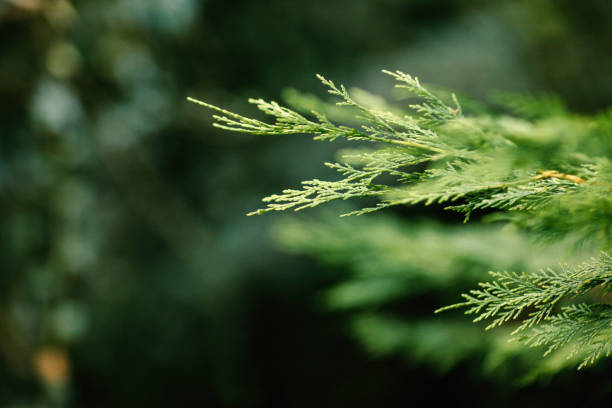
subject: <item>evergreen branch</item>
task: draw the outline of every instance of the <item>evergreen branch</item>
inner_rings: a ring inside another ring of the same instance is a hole
[[[566,346],[570,347],[568,357],[579,356],[582,360],[577,369],[581,369],[602,357],[609,357],[612,352],[612,306],[607,304],[588,305],[582,304],[570,305],[562,308],[562,312],[547,319],[547,323],[533,329],[527,334],[521,336],[519,340],[532,347],[547,346],[544,356],[549,354]]]
[[[191,101],[218,112],[214,126],[231,131],[271,135],[304,133],[313,134],[315,139],[332,141],[338,138],[387,144],[386,152],[362,157],[364,175],[360,178],[325,182],[314,180],[304,182],[304,190],[285,190],[282,194],[269,197],[264,201],[271,203],[269,209],[277,210],[317,205],[331,200],[374,195],[382,197],[381,207],[404,204],[453,202],[462,199],[464,203],[445,207],[466,214],[466,222],[473,210],[491,208],[512,211],[534,211],[546,207],[553,199],[579,191],[577,186],[586,182],[581,176],[555,170],[535,171],[524,166],[516,168],[516,163],[522,153],[512,140],[514,136],[496,132],[515,132],[514,127],[491,128],[479,127],[477,122],[465,120],[454,121],[461,113],[461,108],[454,95],[455,109],[421,85],[418,79],[400,71],[384,71],[398,81],[397,87],[404,88],[425,101],[420,105],[416,105],[417,117],[373,110],[355,100],[343,85],[337,85],[321,75],[316,76],[328,89],[329,93],[340,98],[339,106],[347,106],[357,110],[357,118],[365,122],[359,129],[332,123],[323,113],[313,112],[315,121],[274,102],[267,102],[261,99],[250,99],[261,111],[275,118],[275,122],[271,124],[242,116],[207,103],[187,98]],[[400,184],[410,183],[408,188],[393,186],[370,186],[372,179],[382,174],[392,174]],[[422,170],[409,167],[424,163],[433,163],[446,160],[446,167]],[[448,127],[441,129],[452,134],[440,138],[437,126],[445,122],[458,124]],[[599,128],[608,129],[605,115],[597,118]],[[597,182],[598,172],[591,172],[591,181]],[[390,193],[383,196],[383,189]]]
[[[407,171],[398,170],[400,169],[442,159],[445,156],[434,154],[424,154],[420,152],[415,152],[414,149],[400,148],[385,148],[377,150],[357,149],[347,149],[340,152],[339,157],[344,163],[361,166],[365,170],[379,170],[391,175],[399,177],[402,180],[409,180],[414,178],[414,173]]]
[[[461,114],[461,107],[454,93],[452,96],[453,100],[456,105],[454,109],[448,106],[439,98],[433,94],[421,85],[418,78],[399,71],[392,72],[384,69],[382,72],[393,77],[402,84],[395,87],[406,89],[416,96],[424,99],[425,103],[409,105],[424,117],[430,123],[442,123],[453,119]]]
[[[597,238],[602,244],[602,249],[609,250],[612,234],[612,166],[608,158],[612,153],[612,115],[608,112],[589,119],[568,114],[558,100],[523,97],[505,99],[506,107],[530,120],[491,116],[465,118],[456,96],[452,94],[453,108],[420,84],[419,79],[399,71],[382,71],[399,82],[396,87],[405,89],[423,102],[411,105],[412,114],[405,114],[383,103],[362,103],[363,98],[354,98],[344,86],[317,75],[330,94],[340,99],[335,105],[350,108],[355,113],[350,126],[333,124],[326,115],[326,103],[315,104],[323,113],[312,111],[312,118],[276,103],[253,98],[248,101],[274,119],[273,124],[249,118],[189,97],[192,102],[216,111],[214,126],[226,130],[263,135],[312,134],[315,140],[333,141],[337,139],[374,143],[375,148],[344,151],[338,163],[325,163],[343,176],[338,181],[304,180],[301,189],[289,189],[263,199],[267,206],[248,215],[291,209],[298,211],[332,201],[361,197],[377,197],[380,203],[342,215],[360,215],[396,205],[447,203],[446,209],[465,213],[466,222],[475,209],[496,209],[497,216],[537,235],[540,241],[572,234],[579,239]],[[566,305],[560,314],[553,314],[560,303],[598,288],[612,289],[612,259],[606,251],[597,258],[574,268],[545,269],[535,273],[491,272],[494,281],[479,284],[480,288],[464,295],[465,301],[436,311],[467,307],[466,314],[477,314],[475,321],[492,319],[488,329],[516,320],[521,322],[513,333],[530,345],[549,345],[549,352],[571,344],[584,358],[584,365],[610,353],[611,342],[609,306]],[[385,111],[373,109],[367,105],[382,107]]]
[[[438,136],[431,130],[422,129],[416,122],[410,120],[408,117],[402,118],[397,117],[389,112],[379,112],[368,108],[355,101],[349,94],[344,85],[336,86],[333,81],[327,79],[318,73],[317,78],[325,85],[329,87],[328,93],[339,97],[343,100],[336,104],[340,106],[349,106],[355,108],[364,115],[363,118],[372,126],[362,126],[369,133],[370,137],[376,137],[375,141],[387,141],[396,144],[428,150],[443,154],[444,150],[439,147],[434,145],[433,140]],[[394,124],[405,130],[403,132],[396,130],[392,125]]]
[[[340,199],[344,200],[355,197],[377,196],[382,194],[389,188],[384,185],[373,184],[373,180],[385,172],[385,169],[362,170],[356,169],[347,164],[333,163],[325,163],[326,166],[335,169],[346,177],[342,180],[330,182],[316,179],[302,182],[303,187],[301,190],[289,189],[283,190],[282,194],[268,196],[262,200],[270,204],[265,208],[252,212],[246,215],[259,215],[271,211],[281,211],[289,209],[300,210],[317,206],[330,201]]]
[[[563,195],[577,193],[579,184],[586,183],[583,179],[574,175],[565,174],[555,171],[549,170],[540,172],[540,174],[526,179],[494,185],[479,191],[490,190],[496,190],[492,194],[479,197],[473,200],[468,200],[467,204],[452,206],[444,208],[465,213],[465,221],[467,221],[474,210],[492,208],[513,211],[533,211],[550,204],[552,200]]]
[[[270,124],[254,119],[248,118],[196,99],[190,97],[186,100],[216,111],[223,115],[212,115],[216,122],[212,125],[223,130],[262,135],[312,134],[315,140],[322,140],[333,141],[339,138],[345,138],[349,140],[357,140],[386,143],[415,148],[441,153],[444,151],[429,140],[425,143],[418,140],[418,135],[423,134],[431,138],[435,137],[435,133],[420,128],[414,123],[396,118],[391,118],[396,123],[400,123],[407,127],[409,131],[403,132],[396,131],[384,120],[392,114],[382,114],[369,110],[352,100],[343,85],[339,91],[333,83],[319,76],[325,84],[331,87],[330,92],[343,97],[345,101],[338,104],[352,106],[369,115],[369,122],[374,123],[375,127],[363,126],[365,132],[346,126],[336,126],[322,114],[314,112],[317,122],[308,119],[302,115],[290,109],[280,106],[276,101],[268,102],[261,99],[249,99],[249,103],[256,105],[263,112],[276,118],[275,124]]]
[[[521,317],[527,311],[531,310],[512,334],[516,334],[546,321],[544,325],[519,339],[533,346],[551,344],[547,354],[576,338],[578,349],[583,349],[586,334],[593,335],[589,330],[598,330],[599,324],[594,326],[591,314],[583,318],[567,311],[575,310],[573,305],[564,308],[565,313],[557,316],[552,315],[555,306],[562,300],[585,294],[594,288],[600,287],[606,290],[612,289],[612,257],[603,251],[599,257],[572,269],[564,265],[560,270],[546,269],[532,274],[509,272],[489,272],[494,279],[490,282],[480,283],[481,289],[471,291],[461,296],[467,301],[438,309],[436,313],[456,308],[468,308],[465,313],[478,315],[473,322],[477,322],[487,319],[493,319],[486,329],[494,328]],[[597,352],[589,355],[589,361],[593,361],[601,354]],[[612,337],[603,341],[609,348]],[[610,313],[607,322],[612,318]]]
[[[452,154],[452,149],[444,150],[434,130],[421,127],[414,119],[408,116],[400,117],[388,112],[381,112],[370,109],[354,100],[343,85],[337,86],[331,81],[317,74],[320,81],[329,88],[329,93],[342,99],[336,105],[352,107],[358,111],[367,124],[362,125],[361,130],[333,124],[324,114],[313,112],[316,121],[311,120],[299,113],[281,106],[275,102],[267,102],[261,99],[250,99],[249,102],[256,105],[261,111],[275,118],[275,122],[270,124],[243,116],[192,98],[187,100],[221,113],[213,116],[216,121],[213,126],[226,130],[247,133],[269,135],[294,134],[313,134],[315,140],[325,140],[332,141],[341,137],[349,140],[375,142],[394,145],[396,150],[392,153],[390,149],[381,149],[375,153],[368,153],[360,159],[365,164],[362,170],[354,168],[349,164],[325,163],[329,167],[334,168],[347,177],[338,181],[323,181],[316,179],[302,182],[302,189],[289,189],[263,199],[268,204],[266,208],[249,213],[249,215],[289,209],[300,210],[338,199],[344,200],[355,197],[381,196],[384,192],[389,190],[390,186],[374,184],[373,180],[383,174],[389,174],[397,177],[399,181],[404,182],[414,177],[408,172],[400,171],[399,168],[440,160]],[[426,96],[431,105],[440,106],[435,97],[422,88],[419,83],[417,93]],[[374,208],[368,208],[356,213],[369,212],[392,205],[388,203],[382,203]]]
[[[322,115],[318,116],[318,122],[311,121],[298,113],[282,106],[275,102],[267,102],[261,99],[249,99],[249,103],[255,104],[261,110],[267,114],[276,117],[276,123],[270,124],[243,116],[193,98],[188,98],[189,101],[216,111],[222,114],[212,116],[216,121],[213,126],[226,130],[247,133],[265,135],[300,134],[314,134],[316,140],[327,140],[332,141],[342,136],[350,140],[371,140],[385,142],[384,140],[376,140],[357,130],[346,126],[335,126]]]
[[[418,183],[404,189],[395,191],[390,200],[394,205],[423,203],[427,205],[434,203],[452,202],[464,197],[469,203],[465,205],[446,208],[470,213],[474,208],[487,208],[496,205],[500,206],[509,201],[516,202],[521,196],[515,193],[514,186],[531,185],[537,181],[553,177],[556,172],[550,172],[529,177],[521,177],[522,174],[498,167],[498,162],[486,160],[475,162],[460,160],[456,160],[447,164],[445,168],[439,169],[429,169],[423,172]],[[514,193],[508,197],[508,191]]]
[[[417,110],[423,120],[370,109],[355,100],[343,85],[337,85],[321,75],[316,76],[328,89],[329,93],[342,99],[337,105],[355,108],[360,118],[366,122],[360,129],[334,124],[323,114],[313,111],[316,120],[312,120],[275,102],[267,102],[261,99],[250,99],[261,111],[275,118],[275,122],[270,124],[243,116],[191,98],[189,100],[218,112],[214,126],[231,131],[271,135],[306,133],[313,134],[315,139],[332,141],[341,138],[356,141],[376,142],[390,145],[389,149],[380,149],[381,153],[370,154],[361,158],[363,170],[359,177],[335,181],[312,180],[304,182],[301,190],[289,189],[265,199],[269,207],[250,214],[260,214],[269,210],[300,209],[314,206],[336,199],[346,199],[354,197],[381,196],[383,201],[378,206],[350,213],[361,214],[393,205],[422,203],[428,204],[466,200],[464,204],[446,207],[466,214],[466,221],[474,209],[491,208],[518,210],[532,210],[546,204],[552,196],[572,191],[574,184],[585,182],[581,177],[554,170],[547,170],[531,175],[503,166],[496,155],[517,147],[512,144],[493,145],[493,150],[479,154],[460,145],[452,147],[448,142],[457,141],[440,139],[432,122],[441,123],[455,119],[462,109],[454,97],[457,108],[452,108],[421,85],[418,79],[400,71],[383,71],[400,82],[397,87],[404,88],[425,101]],[[394,175],[399,183],[411,183],[409,188],[374,185],[371,181],[382,174]],[[421,171],[403,169],[417,164],[449,160],[444,168],[434,168]],[[489,136],[467,121],[469,131],[488,142]],[[383,197],[383,190],[391,193]]]

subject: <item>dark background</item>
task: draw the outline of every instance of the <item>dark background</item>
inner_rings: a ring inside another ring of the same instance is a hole
[[[608,1],[310,0],[81,0],[0,0],[0,406],[68,406],[101,407],[143,406],[280,407],[417,405],[467,401],[476,406],[561,403],[586,407],[604,398],[603,369],[557,376],[551,382],[518,389],[497,383],[465,363],[442,375],[397,357],[373,358],[348,336],[345,313],[329,312],[316,301],[319,292],[341,277],[308,257],[289,256],[277,248],[268,231],[275,220],[292,215],[244,216],[260,206],[259,199],[299,180],[330,175],[320,163],[333,157],[333,145],[312,142],[308,137],[261,137],[220,132],[211,126],[210,113],[184,100],[188,95],[247,114],[256,114],[246,101],[250,96],[278,100],[287,86],[325,96],[314,74],[388,96],[392,83],[379,69],[401,69],[429,82],[484,99],[492,89],[557,93],[576,112],[593,113],[612,105],[612,3]]]

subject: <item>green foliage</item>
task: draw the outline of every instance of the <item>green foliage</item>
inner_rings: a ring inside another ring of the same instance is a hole
[[[612,340],[610,313],[595,288],[609,290],[612,285],[612,264],[608,255],[612,223],[611,211],[612,169],[609,159],[612,149],[612,115],[608,112],[590,118],[568,113],[560,102],[553,97],[535,98],[526,96],[498,95],[496,101],[516,116],[464,113],[455,95],[435,94],[423,87],[417,78],[400,72],[382,71],[398,81],[397,87],[407,91],[420,102],[409,105],[410,111],[405,113],[371,97],[356,98],[346,88],[318,75],[330,94],[340,100],[335,105],[352,109],[355,119],[351,125],[334,124],[326,115],[325,104],[311,99],[300,105],[298,96],[291,94],[297,106],[319,106],[323,111],[312,111],[310,115],[258,99],[249,100],[276,121],[271,124],[245,117],[194,99],[190,100],[218,112],[214,126],[227,130],[266,135],[289,134],[312,134],[316,140],[334,141],[339,138],[368,143],[363,148],[340,151],[338,161],[325,164],[341,174],[340,180],[330,181],[313,180],[302,182],[302,189],[288,189],[264,199],[268,206],[250,214],[314,207],[330,201],[362,197],[375,197],[380,201],[375,206],[349,211],[343,215],[359,215],[398,205],[444,205],[445,209],[464,214],[464,222],[473,214],[486,214],[485,220],[505,222],[527,232],[533,241],[541,243],[556,241],[581,244],[583,256],[593,248],[603,251],[598,258],[574,267],[531,269],[529,273],[491,272],[493,280],[464,296],[466,301],[440,310],[468,306],[467,314],[478,314],[475,320],[494,319],[488,328],[508,325],[517,319],[522,322],[512,330],[518,339],[532,346],[548,346],[547,353],[569,346],[568,355],[582,357],[581,367],[609,354]],[[341,303],[355,293],[368,293],[366,303],[406,295],[406,286],[378,275],[374,280],[350,284],[336,290],[335,301]],[[577,296],[585,297],[591,304],[560,305]],[[431,253],[454,264],[459,259],[435,249]],[[419,248],[417,236],[401,248]],[[426,268],[429,272],[446,270],[434,262]],[[483,249],[477,256],[486,259],[492,251]],[[372,259],[362,255],[358,261],[367,265]],[[323,246],[314,252],[325,253]],[[401,257],[401,251],[389,257]]]
[[[576,254],[569,258],[568,243],[560,243],[542,248],[536,253],[526,234],[496,225],[479,225],[475,224],[450,226],[427,220],[407,222],[389,214],[374,214],[367,217],[352,217],[339,219],[330,213],[319,217],[280,219],[274,233],[281,247],[290,253],[310,255],[329,267],[329,274],[339,274],[339,282],[322,292],[320,299],[325,308],[350,315],[350,329],[355,338],[374,356],[398,355],[411,364],[422,364],[442,373],[470,360],[498,381],[519,384],[544,378],[576,361],[556,358],[533,362],[536,353],[507,340],[513,328],[507,325],[486,336],[482,336],[482,327],[470,324],[460,315],[446,314],[436,319],[431,319],[431,304],[449,304],[459,290],[470,287],[486,277],[486,271],[495,268],[514,270],[539,270],[561,258],[573,263],[581,258]]]
[[[520,335],[519,339],[532,346],[549,345],[545,355],[571,342],[577,343],[571,353],[581,356],[583,360],[579,368],[593,362],[604,355],[609,356],[612,345],[612,315],[607,303],[591,307],[585,304],[563,306],[561,314],[552,315],[556,305],[563,300],[587,294],[593,289],[598,288],[608,291],[612,285],[612,257],[603,252],[600,257],[572,268],[566,266],[557,271],[549,268],[532,274],[503,272],[489,272],[495,280],[491,282],[480,283],[482,290],[473,290],[463,296],[466,302],[439,309],[438,312],[458,307],[469,307],[465,314],[479,314],[475,321],[491,318],[495,319],[486,327],[488,329],[500,326],[509,321],[520,318],[526,310],[533,310],[512,333],[514,335],[536,325],[540,326],[527,335]]]

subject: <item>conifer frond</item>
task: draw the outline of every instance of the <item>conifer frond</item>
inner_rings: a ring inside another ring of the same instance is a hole
[[[577,176],[571,176],[574,180],[563,179],[561,174],[557,177],[549,177],[543,178],[541,172],[540,175],[534,175],[523,184],[518,180],[514,182],[507,183],[508,187],[504,189],[495,189],[494,193],[472,201],[468,199],[466,204],[446,207],[448,209],[466,213],[466,222],[473,211],[481,209],[498,209],[512,211],[533,211],[551,204],[552,201],[564,195],[582,193],[585,188],[578,183],[585,182],[581,179],[575,178]]]
[[[448,106],[439,98],[433,94],[421,85],[417,77],[413,77],[398,70],[394,72],[383,70],[382,72],[394,77],[400,84],[395,87],[406,89],[412,94],[425,100],[423,103],[410,105],[410,107],[420,113],[427,123],[431,124],[444,122],[453,119],[461,114],[461,107],[455,95],[451,95],[455,104],[455,109]]]
[[[591,306],[606,311],[594,313],[587,305],[572,305],[564,307],[560,315],[553,315],[554,309],[560,302],[585,294],[598,287],[606,291],[612,290],[612,257],[603,251],[599,257],[574,268],[563,266],[558,270],[546,269],[532,274],[511,272],[489,272],[495,280],[478,284],[482,288],[461,296],[467,301],[438,309],[436,313],[455,308],[467,307],[466,314],[476,314],[475,322],[487,319],[493,319],[486,329],[497,327],[515,319],[523,319],[518,327],[513,331],[513,335],[545,322],[530,333],[517,337],[531,346],[550,345],[547,354],[570,342],[589,356],[583,364],[593,361],[599,357],[604,349],[609,353],[612,338],[606,338],[593,342],[605,334],[611,334],[606,328],[612,328],[612,306],[608,305]],[[593,350],[593,344],[601,344],[600,348]],[[595,321],[606,322],[603,326]]]
[[[609,357],[612,352],[612,306],[607,304],[589,305],[582,303],[563,307],[561,313],[551,317],[543,324],[518,339],[531,347],[548,346],[544,354],[545,356],[565,346],[570,346],[568,357],[578,356],[582,361],[577,369],[581,369],[603,357]]]
[[[594,287],[610,288],[612,262],[609,253],[612,235],[612,114],[608,111],[590,118],[570,114],[556,97],[535,98],[523,95],[498,95],[497,101],[518,118],[502,115],[464,116],[457,98],[452,94],[452,106],[422,85],[417,78],[399,71],[382,71],[398,82],[396,87],[404,89],[421,102],[411,104],[405,113],[361,91],[362,98],[353,96],[344,85],[337,85],[321,75],[316,76],[337,101],[332,113],[326,104],[310,97],[304,104],[295,92],[290,95],[299,112],[261,99],[249,99],[257,108],[274,119],[272,123],[246,117],[194,99],[189,100],[217,112],[214,126],[231,131],[266,135],[311,134],[315,140],[332,141],[342,138],[362,144],[357,148],[340,152],[337,162],[324,164],[340,173],[340,180],[324,181],[316,179],[303,181],[300,189],[288,189],[263,199],[268,207],[249,213],[260,214],[270,211],[301,210],[332,201],[375,196],[379,201],[375,205],[348,212],[342,215],[360,215],[397,205],[444,204],[446,209],[465,214],[466,222],[472,213],[480,211],[494,212],[487,219],[511,223],[528,232],[540,243],[571,237],[577,242],[595,242],[604,251],[599,258],[574,268],[545,269],[533,274],[501,272],[491,272],[493,280],[464,296],[467,301],[440,310],[468,306],[468,313],[478,314],[475,320],[493,319],[488,328],[496,327],[517,319],[521,321],[515,331],[531,345],[547,344],[553,351],[568,343],[591,362],[610,352],[611,334],[603,322],[609,321],[606,306],[566,306],[560,314],[555,314],[560,304],[578,295],[585,295]],[[349,125],[333,123],[328,117],[341,122],[345,116],[338,114],[340,107],[352,115]],[[381,293],[389,289],[388,282],[379,286]],[[306,106],[316,107],[319,111],[304,112]]]
[[[336,105],[354,109],[356,117],[363,124],[358,128],[333,124],[324,113],[312,112],[314,119],[273,102],[256,99],[248,100],[265,113],[275,118],[275,122],[271,124],[242,116],[194,99],[189,100],[218,112],[214,126],[231,131],[268,135],[291,134],[313,134],[315,140],[331,141],[342,138],[354,141],[374,142],[388,147],[373,149],[362,157],[343,157],[341,162],[326,165],[347,172],[348,177],[337,181],[310,180],[303,182],[302,190],[290,189],[263,199],[269,206],[249,214],[261,214],[271,210],[302,209],[338,199],[377,196],[382,201],[377,206],[351,212],[352,216],[366,213],[390,206],[422,203],[426,205],[463,200],[462,204],[450,205],[445,208],[465,213],[466,221],[474,210],[493,209],[516,211],[531,211],[547,206],[553,197],[577,191],[584,180],[579,176],[554,170],[541,170],[536,167],[539,159],[536,155],[531,166],[517,167],[517,161],[524,160],[524,152],[512,141],[512,128],[498,128],[493,131],[461,117],[461,107],[454,96],[456,107],[451,107],[421,85],[418,79],[400,71],[383,71],[400,82],[397,86],[424,100],[421,105],[410,105],[418,112],[416,117],[371,109],[356,101],[343,85],[337,85],[321,75],[316,76],[328,88],[328,92],[341,100]],[[395,176],[396,184],[382,185],[373,181],[382,174]],[[423,170],[414,166],[426,162],[431,163],[431,168]],[[354,168],[347,162],[360,163],[362,169]],[[596,180],[597,173],[591,172],[590,176]]]
[[[270,211],[280,211],[291,209],[298,211],[303,209],[317,206],[330,201],[340,199],[344,200],[355,197],[377,196],[382,194],[389,188],[384,185],[373,184],[374,179],[384,173],[387,169],[378,169],[364,170],[356,169],[348,164],[330,163],[324,163],[329,167],[336,170],[346,177],[342,180],[330,182],[316,179],[302,182],[302,190],[289,189],[283,190],[282,194],[267,197],[262,200],[269,203],[267,207],[248,214],[249,215],[261,214]]]

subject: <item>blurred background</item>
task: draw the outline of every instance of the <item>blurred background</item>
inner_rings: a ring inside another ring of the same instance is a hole
[[[421,80],[485,100],[492,90],[557,93],[574,112],[595,113],[612,105],[612,1],[531,0],[507,1],[413,0],[0,0],[0,407],[156,407],[179,406],[248,407],[384,406],[468,402],[473,406],[531,404],[596,406],[612,388],[607,362],[581,372],[507,342],[506,330],[486,333],[459,312],[433,316],[432,310],[455,301],[490,269],[528,270],[555,263],[561,247],[534,252],[525,236],[493,228],[456,227],[462,220],[435,208],[391,211],[357,219],[338,219],[339,209],[248,217],[244,214],[260,207],[260,198],[310,178],[334,177],[322,164],[343,144],[315,143],[308,137],[262,137],[221,132],[211,126],[211,113],[185,101],[187,95],[260,118],[246,100],[251,97],[279,100],[327,98],[314,73],[391,98],[392,82],[379,69],[399,69],[419,76]],[[314,95],[299,96],[294,88]]]

